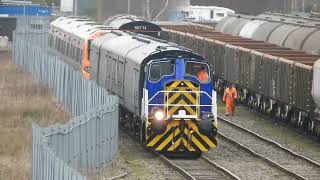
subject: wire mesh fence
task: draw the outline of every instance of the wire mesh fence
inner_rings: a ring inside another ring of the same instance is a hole
[[[117,152],[118,146],[118,122],[119,118],[118,101],[117,97],[109,94],[105,89],[100,87],[94,82],[83,79],[82,75],[64,62],[60,57],[53,56],[48,53],[48,40],[47,28],[49,21],[45,18],[33,20],[32,17],[18,19],[19,25],[14,33],[13,50],[13,57],[14,61],[20,68],[29,73],[36,79],[44,85],[47,86],[56,97],[73,116],[66,125],[59,124],[43,128],[33,123],[32,166],[32,177],[34,180],[41,179],[64,179],[68,180],[79,179],[87,179],[78,172],[82,171],[90,171],[99,170],[109,164]],[[30,22],[37,22],[44,25],[39,29],[30,28]]]

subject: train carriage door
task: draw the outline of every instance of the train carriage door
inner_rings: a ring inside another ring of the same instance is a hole
[[[113,68],[113,54],[110,52],[109,51],[107,58],[108,56],[107,61],[107,67],[106,72],[107,76],[106,81],[107,88],[111,94],[112,92],[112,82],[113,76],[112,78]]]
[[[118,56],[114,56],[113,54],[112,61],[112,71],[111,78],[112,76],[111,92],[116,95],[118,95],[117,90],[117,82],[118,76],[117,78],[118,73],[117,75],[117,70]]]
[[[133,79],[134,77],[133,82],[134,82],[133,86],[133,90],[134,94],[133,99],[134,110],[135,114],[139,114],[140,113],[139,110],[139,82],[140,72],[139,67],[136,63],[134,66],[134,72]]]
[[[119,98],[121,103],[124,103],[124,84],[125,64],[125,60],[126,62],[125,58],[123,58],[119,57],[117,67],[117,90]]]

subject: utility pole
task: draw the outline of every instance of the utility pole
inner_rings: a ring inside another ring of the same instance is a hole
[[[130,14],[131,4],[130,0],[128,0],[128,8],[127,13]]]
[[[147,8],[146,6],[146,11],[147,19],[150,20],[151,20],[150,9],[150,0],[147,0],[146,4]]]
[[[284,0],[284,13],[287,13],[287,0]]]

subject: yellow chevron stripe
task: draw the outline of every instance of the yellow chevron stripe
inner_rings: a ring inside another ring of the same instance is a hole
[[[177,98],[182,94],[180,93],[176,93],[171,97],[169,98],[168,103],[169,104],[170,104]]]
[[[180,131],[180,130],[178,127],[173,134],[172,132],[168,137],[168,138],[165,139],[156,149],[157,151],[161,151],[167,144],[173,140],[174,136],[175,135],[179,135]]]
[[[176,81],[171,85],[169,86],[171,87],[176,87],[182,82],[180,81]]]
[[[187,81],[183,82],[189,87],[194,88],[196,87],[191,83],[192,82]]]
[[[182,138],[183,142],[185,147],[187,147],[189,151],[195,151],[195,149],[189,144],[188,143],[186,139],[184,138]]]
[[[217,146],[206,136],[205,136],[198,132],[196,132],[209,146],[209,147],[213,148]]]
[[[168,104],[172,104],[175,99],[176,101],[177,97],[178,99],[180,95],[184,95],[185,96],[189,99],[192,104],[195,104],[196,103],[196,99],[193,97],[192,97],[190,93],[181,93],[177,91],[177,93],[173,93],[175,94],[169,98],[168,103]]]
[[[170,115],[174,112],[180,107],[178,106],[173,106],[170,110],[169,108],[169,113]],[[184,100],[180,100],[177,104],[186,104]]]
[[[198,148],[202,151],[208,151],[208,149],[206,149],[202,143],[196,138],[193,136],[191,136],[191,139]],[[184,132],[186,136],[187,135],[188,137],[189,133],[188,130],[185,128]]]
[[[194,115],[197,113],[189,106],[183,106],[190,114]],[[173,114],[179,107],[180,106],[175,106],[170,109],[169,110],[169,115]],[[181,104],[186,105],[188,104],[183,100],[180,100],[177,104]]]
[[[175,143],[171,145],[168,149],[168,151],[174,151],[178,146],[179,148],[180,143],[181,145],[182,138],[180,138],[175,142],[173,142]]]
[[[151,146],[151,147],[155,145],[166,133],[171,129],[167,126],[167,130],[165,131],[166,132],[160,135],[157,135],[151,142],[147,144],[147,146]]]
[[[189,93],[184,93],[186,92],[182,93],[180,93],[184,95],[190,100],[192,104],[195,104],[196,103],[196,99]]]

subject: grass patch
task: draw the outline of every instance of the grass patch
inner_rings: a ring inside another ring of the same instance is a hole
[[[69,114],[64,111],[61,105],[57,103],[56,99],[49,94],[48,89],[42,86],[32,79],[29,74],[24,73],[15,66],[11,60],[11,56],[10,52],[0,52],[0,180],[18,180],[31,179],[32,129],[32,123],[35,122],[42,126],[46,126],[57,123],[66,123],[69,118]]]

